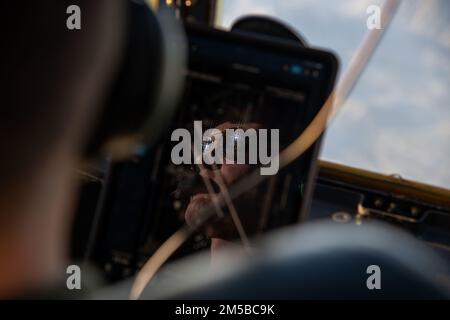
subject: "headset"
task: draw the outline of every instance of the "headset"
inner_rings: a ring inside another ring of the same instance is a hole
[[[141,143],[150,144],[156,141],[159,135],[169,124],[175,110],[184,85],[184,73],[187,55],[185,35],[180,22],[168,8],[161,7],[155,14],[145,1],[126,0],[127,15],[125,49],[120,66],[113,84],[102,108],[95,128],[87,144],[85,151],[87,158],[106,156],[112,158],[121,158],[128,155],[130,151]]]

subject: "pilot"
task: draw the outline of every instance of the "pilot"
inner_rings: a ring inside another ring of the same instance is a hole
[[[237,215],[233,218],[229,209],[225,204],[201,231],[211,240],[211,263],[217,263],[217,258],[224,247],[235,247],[243,249],[251,249],[248,237],[262,231],[268,218],[267,206],[261,198],[262,193],[270,198],[268,186],[272,179],[276,179],[275,176],[232,200],[233,207]],[[233,159],[227,159],[227,153],[224,149],[222,164],[207,165],[203,163],[193,170],[187,172],[178,177],[179,181],[178,190],[173,194],[179,199],[185,199],[187,203],[185,207],[184,218],[187,224],[194,227],[207,207],[212,207],[213,196],[218,195],[222,195],[234,185],[247,177],[249,173],[258,168],[259,164],[251,164],[247,161],[243,164],[237,164],[236,151]],[[219,122],[214,128],[225,134],[227,129],[241,129],[245,131],[249,129],[258,129],[270,127],[262,116],[255,119],[248,119],[229,117],[225,116],[221,117],[223,122]],[[205,184],[205,179],[209,181],[214,189],[214,195],[209,193]],[[246,143],[246,156],[248,160],[249,147],[246,141],[234,141],[235,146],[239,143]],[[229,141],[224,141],[223,146],[225,150]],[[232,115],[236,113],[236,109],[231,111]],[[241,230],[238,229],[237,224],[240,224]],[[240,139],[246,139],[243,135]],[[249,112],[240,112],[244,114]]]
[[[75,169],[80,161],[83,148],[106,92],[109,88],[118,63],[123,42],[121,31],[124,23],[123,8],[124,2],[119,0],[79,0],[75,1],[8,1],[0,5],[0,25],[3,45],[0,54],[1,73],[0,118],[1,135],[0,142],[1,155],[0,160],[0,298],[8,298],[30,296],[41,296],[44,291],[65,287],[69,234],[74,204],[78,189]],[[81,9],[81,30],[68,30],[66,23],[68,5],[77,4]]]
[[[241,179],[255,167],[256,165],[231,163],[236,159],[224,159],[223,164],[209,165],[200,164],[197,177],[192,187],[185,191],[190,195],[190,200],[185,211],[185,219],[188,225],[195,226],[195,221],[199,219],[203,208],[208,205],[211,205],[212,199],[205,186],[204,179],[208,179],[214,187],[216,194],[223,194],[221,187],[227,189]],[[211,248],[212,260],[215,256],[215,253],[223,247],[232,245],[231,240],[239,236],[236,226],[236,221],[233,220],[228,209],[225,207],[222,209],[226,216],[220,217],[221,212],[216,212],[217,216],[213,223],[207,225],[204,231],[207,236],[211,238]],[[256,200],[258,187],[233,200],[233,204],[237,212],[239,221],[242,225],[244,233],[254,232],[260,218],[260,209],[256,204],[261,203]],[[251,128],[257,129],[262,126],[257,123],[235,123],[227,121],[214,127],[224,133],[226,129],[239,129],[246,130]],[[226,151],[223,156],[226,157]]]

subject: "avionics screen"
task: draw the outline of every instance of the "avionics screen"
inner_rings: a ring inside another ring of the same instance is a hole
[[[212,165],[195,163],[195,140],[189,141],[193,146],[189,157],[190,163],[175,164],[171,158],[173,149],[180,141],[166,137],[167,145],[159,206],[159,222],[175,226],[183,223],[194,224],[203,207],[211,204],[211,197],[205,185],[205,178],[209,181],[215,193],[223,193],[223,187],[229,190],[238,182],[247,179],[251,171],[268,165],[250,163],[250,138],[239,136],[235,139],[244,139],[245,163],[237,163],[237,151],[230,160],[225,147],[229,145],[225,130],[252,129],[259,133],[261,129],[267,129],[267,136],[255,138],[258,156],[261,139],[266,138],[269,151],[275,142],[280,152],[302,132],[321,107],[333,85],[336,69],[336,61],[332,55],[323,51],[301,48],[282,42],[272,42],[254,37],[218,31],[206,31],[188,28],[189,48],[189,64],[184,100],[171,131],[181,128],[187,130],[193,138],[199,128],[194,125],[201,123],[201,133],[211,129],[223,133],[223,152],[224,162]],[[264,182],[232,200],[232,206],[223,206],[215,219],[198,232],[191,244],[196,249],[208,246],[211,238],[239,241],[236,222],[230,215],[230,210],[234,210],[245,233],[250,236],[281,226],[297,222],[302,204],[309,171],[314,160],[314,146],[292,164],[273,175],[268,175]],[[201,142],[202,151],[208,148],[211,142],[205,138]],[[153,234],[153,239],[166,238],[168,234]],[[273,129],[278,131],[277,142],[270,134]]]

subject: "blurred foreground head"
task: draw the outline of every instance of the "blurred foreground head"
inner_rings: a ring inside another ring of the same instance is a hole
[[[67,233],[71,220],[70,212],[76,188],[74,169],[81,156],[83,147],[92,129],[92,124],[116,71],[123,48],[124,2],[119,0],[82,0],[60,1],[8,1],[0,4],[0,25],[3,45],[0,54],[0,81],[1,85],[0,98],[0,148],[1,152],[0,163],[0,297],[16,296],[43,285],[56,275],[65,272],[64,262]],[[81,30],[69,30],[65,24],[69,15],[65,12],[70,5],[78,5],[81,9]]]
[[[352,223],[336,223],[329,221],[318,221],[298,226],[294,226],[277,231],[262,238],[252,256],[244,256],[241,250],[233,248],[218,253],[216,258],[218,262],[214,268],[209,268],[207,263],[209,258],[206,254],[196,256],[167,265],[147,288],[141,299],[184,299],[188,300],[207,299],[229,300],[244,299],[270,300],[313,299],[387,299],[391,300],[404,299],[450,299],[450,289],[447,281],[448,263],[431,248],[400,229],[391,226],[385,223],[366,221],[360,225]],[[106,289],[98,298],[117,298],[110,289]],[[375,280],[373,269],[378,271],[379,278]],[[174,278],[174,274],[183,276]]]

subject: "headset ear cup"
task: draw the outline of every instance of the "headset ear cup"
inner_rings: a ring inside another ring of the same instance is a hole
[[[162,89],[164,82],[165,65],[168,59],[165,47],[165,41],[163,31],[159,20],[146,4],[127,0],[128,19],[127,23],[125,51],[117,75],[102,109],[95,129],[86,149],[86,155],[91,158],[100,154],[115,158],[120,158],[135,147],[138,142],[145,141],[152,141],[144,135],[155,135],[158,133],[148,129],[148,123],[153,117],[158,115],[158,111],[154,116],[153,111],[157,110],[161,99]]]
[[[187,68],[188,49],[186,33],[181,21],[177,19],[173,10],[163,6],[158,11],[157,18],[162,36],[162,50],[160,70],[160,79],[158,85],[156,100],[152,113],[145,123],[141,131],[143,141],[147,144],[154,144],[162,133],[166,132],[171,125],[175,113],[178,108],[180,100],[184,91]]]

